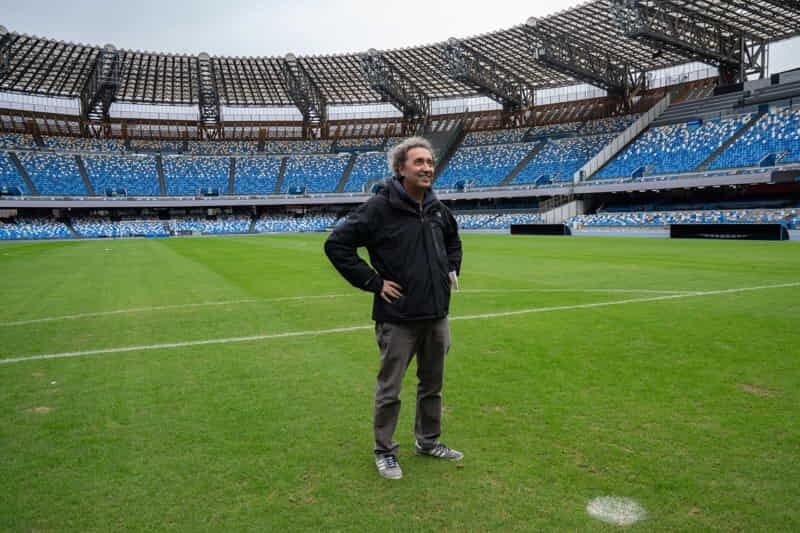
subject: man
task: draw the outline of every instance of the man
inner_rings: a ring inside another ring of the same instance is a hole
[[[457,224],[451,213],[436,197],[432,190],[434,165],[432,146],[422,137],[411,137],[389,152],[389,165],[395,177],[383,181],[374,196],[351,213],[345,222],[336,228],[325,243],[325,251],[335,268],[354,286],[374,293],[372,316],[380,352],[380,368],[377,378],[374,412],[375,460],[379,475],[391,479],[399,479],[403,475],[397,457],[398,444],[393,438],[400,410],[399,396],[403,378],[412,358],[416,355],[418,384],[415,425],[415,453],[442,459],[460,460],[464,455],[438,441],[441,430],[441,396],[445,357],[450,345],[448,316],[451,285],[457,283],[462,254]],[[358,256],[357,247],[367,247],[371,266]]]

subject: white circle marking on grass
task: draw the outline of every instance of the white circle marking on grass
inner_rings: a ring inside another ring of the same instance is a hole
[[[603,496],[592,499],[587,505],[586,510],[589,515],[604,522],[616,525],[625,526],[633,524],[645,518],[647,513],[644,508],[634,500],[626,497],[606,496]]]

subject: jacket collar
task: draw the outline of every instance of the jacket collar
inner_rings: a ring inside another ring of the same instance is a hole
[[[408,195],[399,179],[394,177],[385,179],[376,193],[381,194],[384,190],[390,202],[394,207],[411,210],[417,214],[419,211],[419,203]],[[425,193],[422,204],[423,210],[427,210],[432,205],[439,201],[433,191],[429,189]]]

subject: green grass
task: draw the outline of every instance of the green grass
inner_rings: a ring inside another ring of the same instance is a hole
[[[613,530],[585,513],[587,502],[599,495],[632,497],[648,511],[647,519],[629,528],[638,531],[791,531],[800,529],[800,429],[797,418],[800,401],[800,286],[452,321],[453,343],[447,366],[443,441],[467,454],[460,465],[413,456],[413,372],[409,372],[397,436],[405,479],[393,482],[378,478],[372,462],[371,410],[378,351],[370,330],[112,353],[0,364],[0,480],[0,529],[12,531],[180,530],[184,531],[379,530]],[[325,260],[320,234],[216,238],[0,244],[0,358],[4,358],[369,325],[370,296],[348,286]],[[654,239],[525,237],[464,235],[463,291],[454,295],[450,317],[659,297],[675,291],[710,291],[800,282],[800,248],[797,243],[680,241]],[[131,309],[138,311],[8,325],[17,321]],[[220,305],[179,307],[208,302],[239,302]]]

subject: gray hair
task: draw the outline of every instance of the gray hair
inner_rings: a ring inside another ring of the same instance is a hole
[[[434,152],[431,143],[426,139],[419,136],[409,138],[392,148],[389,152],[387,157],[389,168],[393,176],[399,176],[398,169],[406,164],[407,155],[410,150],[414,148],[426,148],[433,156]]]

